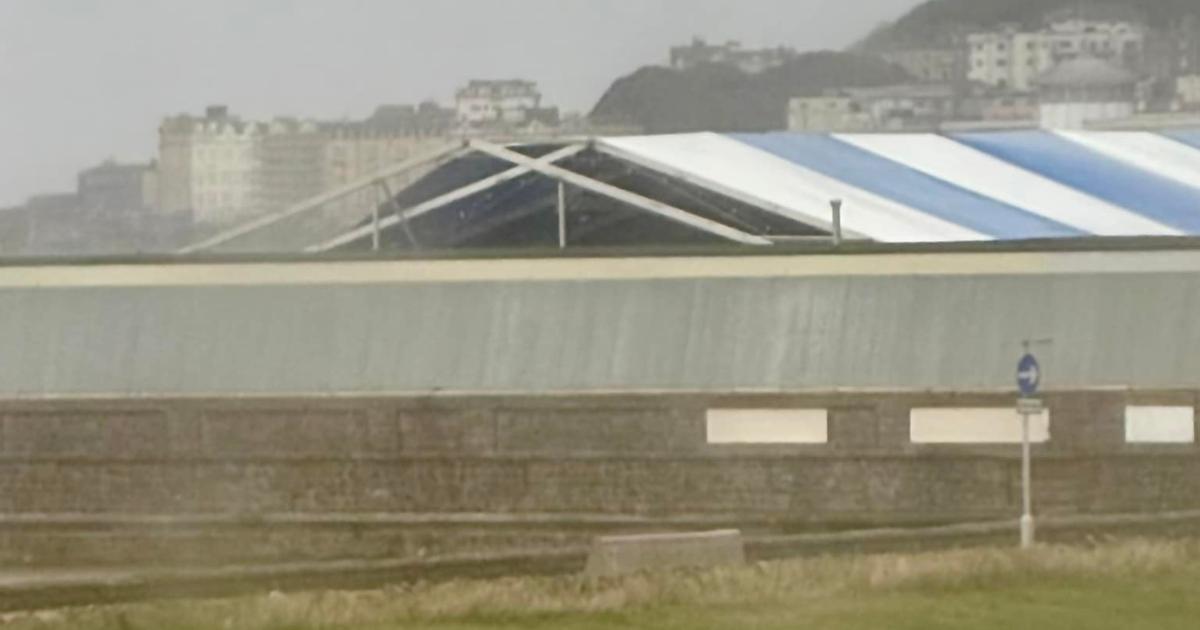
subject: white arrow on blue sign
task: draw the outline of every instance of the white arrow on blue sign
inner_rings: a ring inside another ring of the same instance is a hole
[[[1017,374],[1017,382],[1021,395],[1027,397],[1031,397],[1037,394],[1041,383],[1041,372],[1040,365],[1035,357],[1031,354],[1027,354],[1023,356],[1018,365]]]

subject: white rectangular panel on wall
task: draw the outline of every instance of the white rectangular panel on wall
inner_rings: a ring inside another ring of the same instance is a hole
[[[922,408],[912,409],[910,415],[910,440],[916,444],[1019,444],[1022,440],[1021,418],[1014,407],[1004,408]],[[1050,414],[1048,410],[1039,415],[1030,418],[1030,440],[1035,443],[1047,443],[1050,439]]]
[[[1190,407],[1140,406],[1130,406],[1125,409],[1126,442],[1137,444],[1195,444],[1195,409]]]
[[[707,414],[707,439],[709,444],[746,444],[753,445],[790,444],[826,444],[828,440],[828,410],[822,409],[710,409]]]

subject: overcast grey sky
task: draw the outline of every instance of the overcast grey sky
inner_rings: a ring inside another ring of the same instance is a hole
[[[457,85],[471,78],[522,77],[540,81],[549,103],[587,111],[613,79],[646,64],[665,62],[668,46],[700,35],[719,40],[738,39],[749,45],[789,44],[803,50],[844,47],[882,21],[895,18],[919,0],[0,0],[0,207],[20,203],[33,193],[72,189],[76,171],[111,156],[123,160],[148,160],[155,152],[157,123],[166,113],[200,112],[207,103],[225,103],[244,116],[263,118],[279,114],[313,117],[363,116],[380,103],[413,102],[430,98],[449,102]]]

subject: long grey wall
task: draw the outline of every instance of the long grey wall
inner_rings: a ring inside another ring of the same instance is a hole
[[[1186,271],[1157,273],[734,278],[618,279],[428,283],[415,282],[270,286],[0,286],[0,396],[177,395],[471,392],[817,390],[844,388],[999,390],[1012,387],[1013,369],[1023,337],[1053,338],[1054,344],[1041,350],[1049,388],[1063,390],[1110,386],[1162,389],[1195,386],[1200,380],[1200,274]]]

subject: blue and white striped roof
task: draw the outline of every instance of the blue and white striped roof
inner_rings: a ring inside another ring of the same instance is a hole
[[[931,134],[693,134],[607,138],[598,141],[602,148],[634,163],[705,186],[726,195],[815,226],[829,225],[829,199],[844,200],[843,226],[850,235],[885,242],[930,242],[1098,236],[1200,235],[1200,131],[1150,132],[1089,132],[1021,131],[945,135]]]

